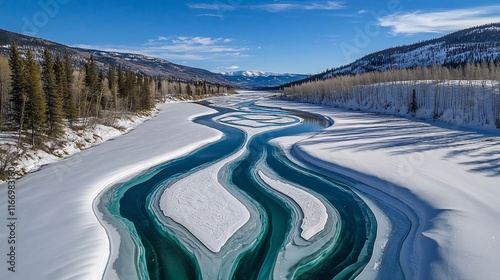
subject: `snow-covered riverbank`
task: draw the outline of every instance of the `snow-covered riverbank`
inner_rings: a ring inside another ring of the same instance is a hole
[[[414,226],[418,226],[415,236],[409,236],[406,242],[410,249],[410,254],[400,256],[409,279],[496,279],[497,265],[500,261],[500,229],[498,204],[500,200],[500,136],[494,128],[489,132],[479,132],[441,123],[427,123],[389,116],[348,111],[315,105],[277,101],[266,101],[258,104],[316,113],[332,118],[336,124],[317,135],[299,142],[294,148],[294,152],[306,161],[355,179],[400,200],[414,210],[417,216]],[[280,145],[290,146],[284,138]]]
[[[187,103],[160,104],[158,115],[126,134],[88,149],[68,158],[43,167],[36,172],[31,173],[16,181],[16,201],[15,216],[16,230],[8,236],[4,230],[0,231],[0,253],[8,252],[8,237],[15,236],[15,273],[8,271],[4,262],[0,270],[0,279],[100,279],[107,263],[110,247],[106,233],[95,216],[92,204],[96,196],[105,188],[167,160],[178,157],[203,145],[217,140],[222,136],[220,132],[193,123],[189,121],[196,116],[210,113],[214,111],[198,105]],[[3,183],[0,187],[0,210],[0,220],[7,221],[7,186]]]

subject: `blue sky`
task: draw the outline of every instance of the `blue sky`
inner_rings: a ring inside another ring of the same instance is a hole
[[[188,1],[102,0],[43,0],[37,1],[15,0],[0,0],[0,28],[35,36],[72,46],[139,53],[162,58],[177,63],[217,71],[254,70],[295,73],[314,73],[346,64],[369,53],[393,46],[411,43],[440,36],[467,27],[494,22],[500,22],[500,4],[496,1],[447,0],[443,1],[418,0],[348,1],[308,1],[192,0]]]

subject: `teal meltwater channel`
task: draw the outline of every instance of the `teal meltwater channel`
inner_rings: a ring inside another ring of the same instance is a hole
[[[242,255],[234,265],[232,279],[272,279],[273,268],[279,251],[283,248],[285,240],[291,229],[291,211],[285,203],[260,185],[252,170],[260,159],[264,158],[267,166],[282,178],[293,184],[306,187],[321,195],[334,207],[338,210],[340,231],[333,247],[321,253],[321,260],[312,265],[293,274],[296,279],[351,279],[360,273],[370,259],[376,232],[376,222],[373,214],[360,198],[346,186],[332,178],[306,169],[288,160],[280,149],[269,143],[273,138],[320,131],[329,125],[328,121],[315,116],[259,107],[251,105],[245,106],[248,113],[272,112],[276,114],[299,116],[304,121],[294,126],[258,134],[251,138],[245,148],[245,135],[242,131],[213,121],[214,116],[224,114],[233,110],[214,107],[220,113],[197,118],[195,122],[220,130],[226,135],[220,140],[185,156],[152,169],[126,183],[112,187],[102,195],[97,208],[103,213],[103,219],[118,229],[122,241],[117,259],[109,264],[118,274],[121,279],[201,279],[200,270],[195,257],[183,247],[178,238],[158,228],[155,224],[154,214],[147,207],[148,196],[166,182],[193,172],[230,155],[242,148],[247,151],[232,164],[230,179],[232,184],[254,200],[260,205],[267,222],[263,229],[262,237],[254,248],[241,252]]]

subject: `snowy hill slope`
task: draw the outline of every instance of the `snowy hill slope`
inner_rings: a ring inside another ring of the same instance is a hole
[[[376,71],[384,71],[393,68],[406,69],[404,68],[425,67],[438,64],[451,66],[460,65],[470,62],[492,61],[496,62],[500,62],[500,22],[471,28],[452,33],[446,36],[409,45],[394,47],[367,55],[347,65],[325,71],[302,81],[308,81],[327,78],[332,76],[348,74],[355,74]]]
[[[41,60],[44,48],[48,48],[52,52],[59,55],[63,55],[67,51],[71,57],[72,62],[77,68],[81,68],[90,57],[92,53],[98,66],[103,70],[107,70],[107,65],[112,65],[117,66],[121,64],[124,68],[148,76],[160,76],[168,79],[186,81],[196,81],[203,80],[209,83],[216,84],[230,85],[230,82],[225,79],[220,75],[207,70],[175,64],[165,60],[137,54],[110,52],[69,47],[61,44],[42,39],[19,34],[0,29],[0,55],[9,56],[9,46],[14,40],[21,49],[26,48],[32,49],[36,59]]]

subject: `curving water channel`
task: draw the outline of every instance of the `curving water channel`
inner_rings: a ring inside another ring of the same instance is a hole
[[[291,161],[280,148],[273,144],[272,140],[280,137],[317,132],[331,125],[330,121],[317,116],[255,106],[252,100],[243,102],[204,104],[218,110],[216,114],[197,118],[195,122],[222,131],[225,136],[220,140],[185,156],[153,168],[127,182],[113,186],[101,194],[96,207],[103,215],[105,227],[111,240],[112,252],[105,274],[122,279],[275,279],[352,279],[361,273],[371,258],[377,230],[376,218],[368,206],[349,186],[349,181],[324,172],[317,172]],[[159,203],[164,190],[197,172],[202,171],[219,162],[221,167],[216,178],[234,197],[243,203],[250,213],[250,219],[225,244],[219,253],[211,251],[183,226],[162,214]],[[308,192],[323,203],[328,213],[328,219],[324,227],[308,240],[301,237],[301,223],[305,217],[305,213],[293,199],[276,191],[259,174]],[[401,276],[401,269],[391,269],[391,275]],[[398,251],[389,256],[397,263]]]

